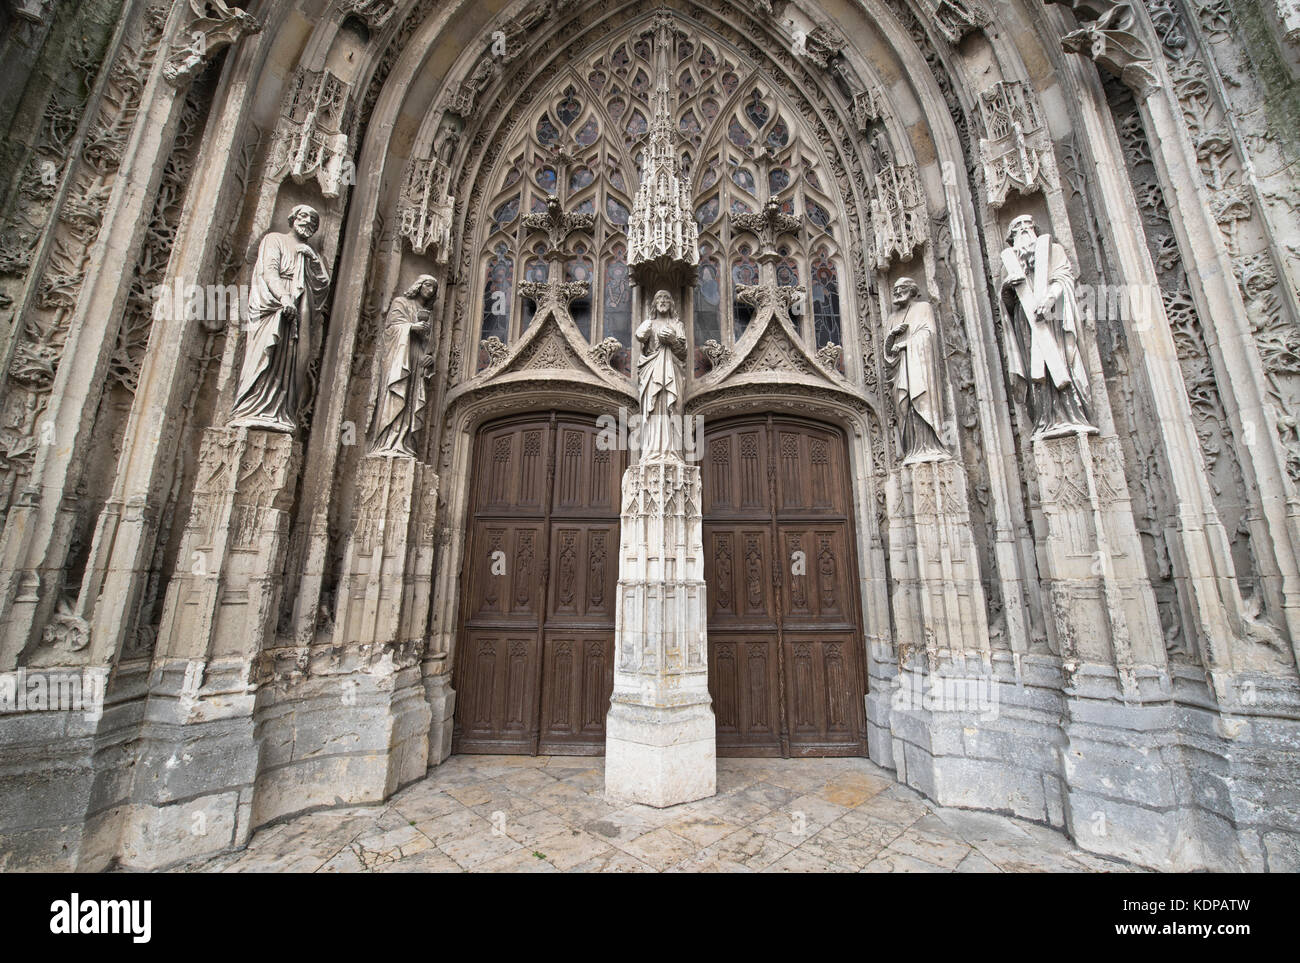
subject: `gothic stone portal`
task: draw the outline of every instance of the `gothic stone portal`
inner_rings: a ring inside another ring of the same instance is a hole
[[[626,453],[600,450],[593,418],[555,413],[493,423],[479,430],[463,584],[467,603],[457,653],[454,752],[602,755],[611,688],[620,501],[618,489]],[[845,446],[838,431],[784,418],[748,418],[708,427],[704,449],[704,533],[709,609],[709,685],[717,722],[718,754],[782,756],[865,755],[864,682]]]

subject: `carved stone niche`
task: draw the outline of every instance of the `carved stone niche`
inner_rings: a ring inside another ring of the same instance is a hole
[[[350,85],[327,70],[310,70],[300,67],[292,80],[273,139],[270,167],[275,177],[289,176],[299,185],[314,177],[326,198],[335,198],[353,181],[353,163],[349,155],[351,129],[355,124],[349,108]]]
[[[990,24],[991,16],[984,8],[981,0],[922,0],[921,4],[941,34],[952,44],[958,44],[965,36]]]
[[[895,258],[905,261],[910,261],[917,247],[929,238],[929,225],[919,173],[914,165],[906,164],[884,165],[876,174],[875,190],[871,202],[871,217],[874,237],[873,244],[873,259],[878,270],[887,270]]]
[[[1040,109],[1032,88],[1023,81],[1003,81],[983,92],[978,101],[984,136],[979,140],[989,205],[995,209],[1002,207],[1013,188],[1024,196],[1039,190],[1050,191],[1060,187],[1051,140],[1043,123]]]

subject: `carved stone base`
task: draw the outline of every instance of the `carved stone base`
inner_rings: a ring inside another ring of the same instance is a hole
[[[891,505],[890,552],[897,565],[894,574],[899,646],[907,650],[955,653],[988,653],[989,645],[986,606],[969,514],[965,478],[957,462],[945,455],[944,459],[907,463],[892,473],[887,494]]]
[[[716,785],[715,725],[707,683],[706,595],[704,582],[699,468],[674,461],[658,461],[634,465],[624,473],[615,651],[614,691],[607,721],[606,792],[609,797],[665,807],[714,794]]]
[[[1163,633],[1135,527],[1118,439],[1077,434],[1052,439],[1034,438],[1033,451],[1038,476],[1041,509],[1047,520],[1048,537],[1041,551],[1051,603],[1048,631],[1056,652],[1070,665],[1086,662],[1117,665],[1122,692],[1134,694],[1136,665],[1164,666]]]
[[[168,587],[156,652],[160,657],[204,660],[239,655],[251,662],[274,632],[288,531],[288,507],[292,499],[301,457],[301,447],[291,436],[238,428],[209,428],[203,434],[198,477],[177,568]]]
[[[715,717],[709,704],[677,706],[653,706],[613,703],[606,721],[606,756],[605,785],[607,798],[662,808],[713,796],[716,792]]]
[[[431,711],[431,721],[428,731],[428,749],[427,760],[429,767],[437,766],[446,760],[451,754],[456,694],[450,684],[449,676],[445,674],[425,675],[424,682],[426,699]]]
[[[335,615],[334,644],[400,643],[420,635],[427,620],[432,570],[432,536],[436,515],[437,474],[413,458],[397,456],[367,456],[361,460],[351,528],[344,550]]]
[[[419,662],[392,669],[386,656],[363,671],[309,677],[290,688],[257,713],[261,760],[253,798],[252,823],[254,828],[291,813],[322,806],[379,802],[427,773],[430,712],[421,682]]]

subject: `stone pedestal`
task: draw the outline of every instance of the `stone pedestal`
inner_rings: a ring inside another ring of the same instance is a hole
[[[889,536],[891,558],[897,560],[895,602],[900,646],[957,655],[983,654],[986,661],[990,650],[985,599],[972,532],[964,473],[952,457],[902,465],[890,478],[891,519]]]
[[[124,866],[155,868],[198,855],[244,844],[250,834],[253,787],[260,761],[254,716],[257,698],[254,668],[261,652],[274,637],[288,534],[288,513],[301,461],[301,445],[290,435],[240,428],[208,428],[204,433],[192,505],[175,573],[168,587],[145,709],[147,735],[140,743],[134,787],[121,829],[119,849]]]
[[[1041,555],[1052,608],[1048,629],[1055,651],[1066,664],[1067,677],[1073,666],[1088,663],[1112,666],[1118,670],[1121,695],[1126,699],[1138,697],[1135,666],[1165,664],[1163,634],[1134,524],[1118,439],[1079,433],[1056,438],[1034,437],[1032,444],[1039,485],[1040,506],[1047,522],[1047,536]]]
[[[429,467],[408,456],[367,456],[360,459],[350,525],[341,560],[330,645],[314,648],[304,672],[274,673],[288,683],[268,687],[257,716],[263,764],[257,783],[252,817],[255,826],[305,808],[329,804],[377,802],[427,773],[431,713],[421,672],[430,597],[438,477]]]
[[[397,456],[369,456],[362,458],[351,533],[345,546],[335,615],[334,644],[394,643],[421,638],[429,610],[438,477],[425,465],[412,458]]]
[[[606,793],[610,798],[663,807],[705,798],[716,793],[715,721],[707,686],[707,611],[704,579],[699,468],[673,459],[638,463],[624,472],[613,696],[607,720]]]

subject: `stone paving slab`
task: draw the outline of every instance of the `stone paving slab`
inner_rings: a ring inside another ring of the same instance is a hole
[[[209,872],[1134,872],[1135,867],[1080,851],[1063,833],[1010,817],[937,807],[866,759],[719,759],[718,796],[662,810],[635,804],[611,803],[604,798],[602,761],[592,758],[457,755],[380,806],[347,808],[306,814],[257,832],[246,849],[189,864],[184,870]]]

